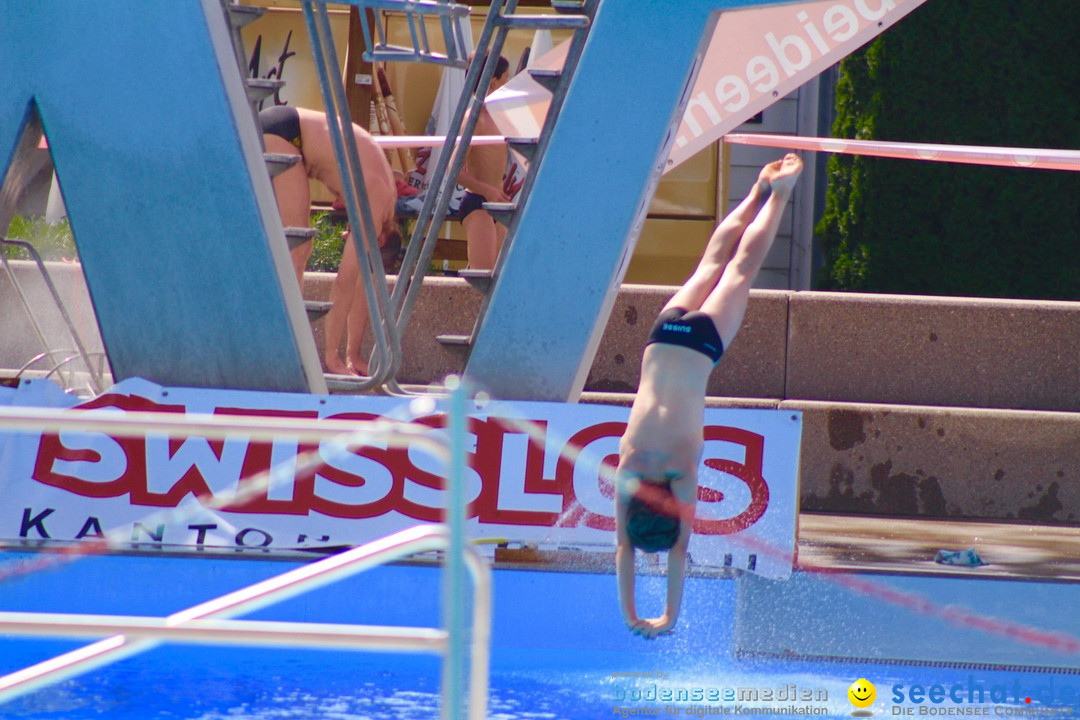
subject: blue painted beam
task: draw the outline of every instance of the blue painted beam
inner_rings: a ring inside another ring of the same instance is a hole
[[[321,368],[289,259],[254,120],[248,107],[219,0],[96,0],[92,3],[39,0],[0,4],[0,172],[7,169],[30,106],[35,105],[43,122],[114,379],[141,376],[164,385],[325,392]]]
[[[467,367],[467,374],[498,397],[527,400],[572,401],[579,395],[638,236],[702,56],[713,31],[717,11],[778,3],[764,0],[695,0],[673,3],[668,0],[602,0],[568,94],[498,278]]]

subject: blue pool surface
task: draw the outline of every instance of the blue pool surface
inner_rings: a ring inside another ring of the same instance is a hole
[[[650,642],[630,635],[619,618],[613,575],[496,570],[489,719],[495,720],[572,720],[617,717],[712,717],[727,716],[850,717],[849,685],[864,677],[877,687],[874,716],[936,716],[1029,717],[1080,712],[1080,675],[1051,675],[1017,671],[785,660],[738,660],[731,653],[735,582],[725,580],[689,578],[683,612],[676,634]],[[0,705],[0,718],[147,720],[151,718],[214,720],[274,720],[281,718],[424,720],[439,717],[440,659],[427,656],[361,652],[168,645]],[[295,563],[277,561],[105,557],[84,559],[56,571],[0,582],[0,609],[164,615],[295,567]],[[430,567],[393,566],[375,569],[248,617],[262,619],[422,626],[439,624],[439,570]],[[0,637],[0,671],[9,672],[87,642]],[[907,698],[914,685],[952,689],[961,702]],[[660,604],[663,578],[645,578],[640,596],[643,606]],[[767,701],[723,701],[722,692],[738,690],[773,693]],[[1001,702],[970,703],[965,693],[1006,693]],[[905,694],[903,703],[894,702],[895,685]],[[799,700],[801,692],[816,696],[812,703]],[[704,698],[696,703],[689,694],[696,689]],[[703,695],[710,691],[721,697],[711,702]]]

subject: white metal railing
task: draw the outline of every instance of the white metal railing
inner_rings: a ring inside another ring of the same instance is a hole
[[[487,707],[491,613],[491,582],[488,562],[474,549],[464,544],[465,503],[461,497],[464,475],[464,388],[453,381],[448,436],[427,427],[392,421],[359,422],[286,418],[243,418],[203,415],[174,416],[158,413],[123,413],[112,410],[57,410],[33,408],[0,408],[0,429],[58,432],[68,430],[107,432],[117,436],[139,436],[149,433],[180,434],[214,438],[242,435],[258,440],[286,436],[306,441],[339,440],[343,450],[377,437],[393,446],[419,445],[446,462],[449,505],[446,524],[417,526],[296,569],[162,618],[19,612],[0,612],[0,634],[27,634],[72,637],[108,637],[0,678],[0,703],[155,647],[164,641],[190,643],[293,646],[432,653],[443,656],[442,715],[449,720],[461,717],[465,659],[463,570],[468,570],[473,583],[472,633],[469,647],[468,720],[484,720]],[[425,628],[228,620],[234,616],[260,609],[363,571],[419,552],[444,550],[443,628]],[[251,485],[265,487],[266,478]],[[317,458],[308,461],[313,465],[324,461]]]

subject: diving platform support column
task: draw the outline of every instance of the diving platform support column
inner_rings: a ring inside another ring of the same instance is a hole
[[[602,0],[544,157],[494,285],[486,315],[470,355],[466,375],[498,398],[574,402],[580,394],[638,236],[719,12],[776,3],[771,0]]]
[[[291,263],[253,117],[237,65],[220,0],[146,3],[139,0],[98,0],[92,3],[39,0],[0,4],[0,178],[15,163],[24,133],[43,128],[55,166],[114,380],[139,376],[163,385],[325,393],[325,381]]]

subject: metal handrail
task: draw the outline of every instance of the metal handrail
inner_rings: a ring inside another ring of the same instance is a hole
[[[123,632],[0,678],[0,703],[34,690],[154,648],[164,639],[188,642],[231,644],[284,644],[311,647],[335,647],[449,654],[453,629],[411,628],[380,628],[318,624],[250,622],[210,623],[205,621],[252,612],[366,570],[421,552],[448,549],[451,535],[445,527],[428,525],[411,528],[156,620],[126,616],[61,615],[42,613],[0,613],[0,626],[6,632],[68,637]],[[464,557],[475,586],[469,720],[482,720],[486,716],[491,612],[490,568],[477,551],[466,547]],[[444,716],[456,717],[456,707],[446,706]]]
[[[38,323],[29,302],[18,281],[2,248],[7,245],[20,247],[27,251],[37,266],[49,291],[76,346],[79,356],[83,361],[89,374],[91,389],[96,395],[103,390],[103,378],[94,371],[89,360],[89,355],[55,287],[40,255],[32,245],[24,241],[3,237],[0,240],[0,261],[13,284],[23,304],[38,337],[49,356],[59,351],[50,351],[42,329]]]
[[[390,297],[370,205],[364,190],[366,186],[354,135],[351,131],[352,125],[328,17],[326,0],[303,0],[302,4],[321,90],[328,117],[330,134],[341,177],[347,213],[354,232],[360,231],[353,241],[367,302],[375,346],[373,368],[369,368],[369,378],[348,383],[358,391],[381,385],[393,373],[394,359],[401,355],[400,334],[397,326],[388,320],[386,309],[390,306]]]
[[[447,136],[432,176],[439,179],[439,183],[429,188],[413,231],[392,298],[392,309],[398,329],[403,328],[408,322],[438,238],[438,230],[448,211],[450,201],[482,108],[484,98],[479,89],[488,87],[493,77],[509,28],[497,21],[504,12],[514,12],[518,0],[493,0],[489,8],[489,14],[476,45],[476,55],[486,54],[486,63],[471,63],[466,73],[464,91],[459,99],[448,127]],[[408,395],[394,380],[387,388],[394,394]]]
[[[365,647],[385,648],[388,641],[401,651],[437,652],[444,656],[443,717],[451,720],[461,716],[460,668],[464,665],[461,569],[469,569],[474,585],[468,720],[484,720],[487,702],[491,611],[490,569],[477,550],[465,546],[464,460],[465,456],[465,384],[451,377],[446,384],[453,387],[447,434],[426,426],[381,420],[364,422],[278,417],[235,417],[135,412],[95,409],[78,411],[37,408],[0,408],[0,429],[58,432],[65,430],[94,430],[120,436],[172,433],[219,439],[240,434],[258,441],[288,435],[306,443],[334,439],[347,448],[376,433],[390,446],[418,445],[445,461],[450,502],[446,526],[417,526],[168,616],[161,623],[167,628],[156,635],[157,623],[148,619],[71,616],[46,631],[50,634],[109,633],[123,625],[125,632],[0,678],[0,702],[149,649],[165,638],[192,642],[202,634],[215,632],[214,627],[192,622],[247,613],[370,568],[420,551],[445,550],[444,644],[442,634],[413,637],[413,629],[391,640],[388,629],[352,626],[347,635]],[[286,625],[263,626],[241,623],[217,628],[220,642],[268,642],[275,636],[289,643],[302,641],[305,630],[310,630],[311,646],[324,646],[335,633],[335,627]],[[13,621],[13,629],[49,626],[54,619],[37,614],[0,617]],[[237,503],[237,495],[219,502]]]
[[[446,0],[349,0],[350,4],[374,10],[389,10],[404,13],[408,21],[413,47],[389,45],[382,24],[375,22],[377,41],[373,36],[366,13],[360,13],[362,29],[367,49],[363,58],[368,62],[385,61],[417,61],[452,67],[464,68],[468,62],[464,54],[464,39],[458,23],[458,19],[469,16],[470,8],[466,5],[455,4]],[[437,16],[442,24],[446,54],[432,53],[427,36],[425,19],[428,15]]]
[[[429,191],[419,215],[392,298],[399,328],[407,324],[435,248],[439,226],[446,214],[456,180],[475,127],[476,119],[484,98],[474,91],[472,95],[463,92],[451,121],[446,142],[433,176],[441,179],[440,184]],[[547,148],[555,119],[558,115],[587,37],[588,19],[594,16],[598,0],[586,0],[581,7],[582,16],[572,18],[552,17],[551,25],[575,30],[562,72],[563,78],[555,88],[544,125],[537,140],[536,148],[515,202],[519,208],[525,204],[535,182],[541,159]],[[477,45],[476,57],[485,52],[487,59],[478,82],[475,76],[476,68],[471,66],[465,80],[466,88],[488,87],[513,18],[520,19],[522,15],[515,14],[518,0],[493,1],[489,9],[488,19]],[[387,383],[386,390],[394,395],[407,396],[417,394],[402,389],[394,379]],[[521,214],[515,213],[507,229],[506,242],[511,242]],[[491,296],[488,292],[482,299],[477,321],[479,325],[487,310]],[[506,253],[499,253],[492,275],[497,277],[505,261]],[[455,135],[461,136],[451,169],[447,172],[448,157],[455,147]],[[461,129],[465,108],[471,104],[465,128]],[[407,268],[411,268],[411,276],[404,278]],[[536,16],[528,16],[530,21],[536,22]]]
[[[530,162],[515,201],[518,207],[523,207],[532,192],[539,171],[540,163],[537,159],[542,158],[546,152],[551,139],[554,124],[560,113],[569,88],[568,78],[572,78],[575,73],[588,36],[588,32],[575,32],[569,46],[562,70],[562,78],[553,91],[544,124],[539,134],[534,152],[534,160]],[[594,18],[600,0],[585,0],[582,7],[582,13],[589,18]],[[477,315],[477,323],[481,322],[488,310],[492,294],[487,293],[483,296]],[[515,213],[507,229],[506,238],[514,238],[522,213]],[[493,276],[498,276],[504,266],[507,254],[503,251],[496,259]]]

